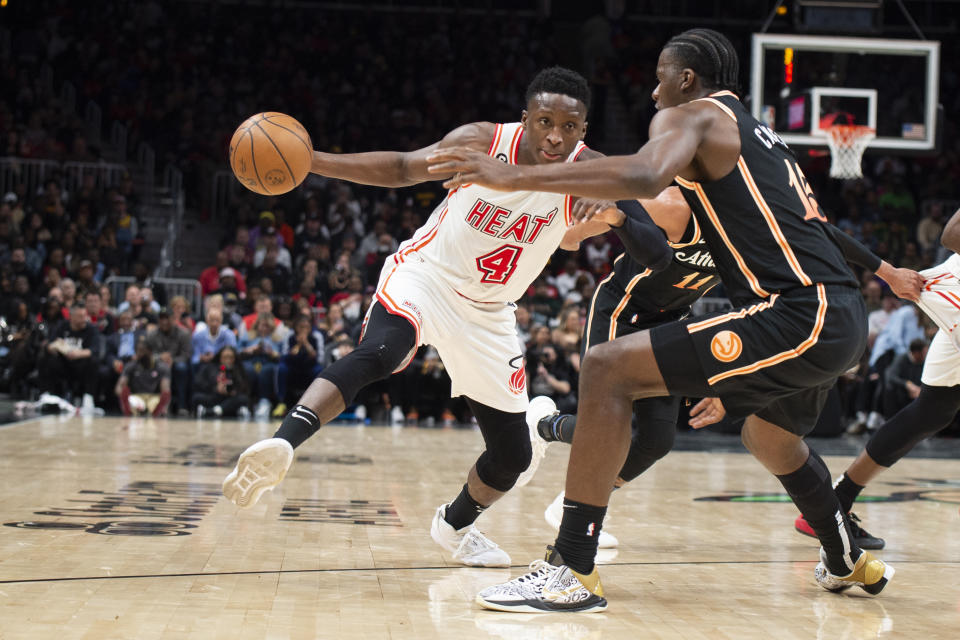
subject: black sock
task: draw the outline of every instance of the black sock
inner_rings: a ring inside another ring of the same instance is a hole
[[[540,420],[537,426],[537,430],[541,437],[548,442],[559,441],[572,444],[576,423],[576,416],[567,414],[553,414]]]
[[[295,448],[312,436],[321,427],[319,418],[314,411],[298,403],[285,417],[273,437],[285,439]]]
[[[464,484],[460,494],[447,506],[444,518],[455,530],[459,530],[473,523],[487,507],[479,503],[472,498],[469,493],[467,484]]]
[[[861,552],[852,536],[845,516],[846,512],[841,510],[838,498],[831,485],[829,472],[823,460],[811,449],[809,456],[805,463],[794,472],[777,477],[818,537],[825,552],[827,568],[832,574],[843,576],[850,573]]]
[[[577,572],[585,575],[591,573],[594,567],[594,560],[597,552],[599,535],[607,508],[577,502],[565,497],[563,514],[560,528],[555,544],[555,548],[570,568]]]
[[[846,473],[834,484],[834,489],[844,513],[849,513],[856,499],[864,487],[852,481]]]

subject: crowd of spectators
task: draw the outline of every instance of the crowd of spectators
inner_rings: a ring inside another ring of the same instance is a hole
[[[337,151],[417,148],[432,143],[459,124],[476,120],[511,121],[517,118],[525,85],[539,67],[559,63],[585,70],[596,93],[588,142],[602,149],[607,92],[620,91],[643,128],[652,111],[653,63],[663,40],[626,21],[609,25],[610,46],[562,47],[575,31],[553,19],[471,17],[471,29],[459,29],[456,17],[330,11],[212,3],[115,2],[82,7],[66,0],[48,3],[14,32],[0,68],[9,91],[0,100],[0,156],[96,160],[100,151],[88,143],[84,124],[41,79],[44,64],[54,69],[54,81],[72,80],[81,103],[92,99],[103,107],[105,120],[127,124],[131,147],[142,140],[184,170],[188,206],[202,217],[210,173],[225,166],[224,153],[234,126],[252,113],[269,108],[296,114],[311,133],[315,148]],[[4,319],[0,388],[27,397],[43,390],[115,411],[263,417],[282,414],[321,369],[356,345],[382,264],[426,219],[443,194],[435,183],[401,189],[376,189],[311,175],[301,187],[285,197],[266,198],[242,191],[230,201],[216,255],[200,274],[202,308],[167,293],[139,258],[138,195],[129,177],[107,190],[91,179],[71,194],[56,174],[33,194],[18,184],[0,201],[0,314]],[[862,181],[830,181],[823,160],[802,158],[805,171],[836,225],[896,265],[922,269],[942,259],[938,241],[960,173],[960,135],[948,118],[941,154],[929,158],[866,157]],[[583,327],[591,295],[621,249],[614,236],[587,240],[577,253],[559,251],[517,306],[518,334],[525,348],[529,392],[553,397],[562,411],[575,411]],[[882,283],[864,272],[863,291],[871,311],[872,349],[841,384],[844,413],[856,425],[871,425],[911,396],[929,327],[884,291]],[[355,416],[433,424],[469,422],[466,404],[449,396],[450,383],[436,350],[424,347],[404,373],[367,389],[350,410]],[[136,282],[116,301],[103,284],[110,275],[134,275]],[[945,68],[942,86],[944,105],[958,106],[957,77]],[[731,33],[741,52],[746,53],[747,33]],[[284,38],[259,37],[264,27]]]

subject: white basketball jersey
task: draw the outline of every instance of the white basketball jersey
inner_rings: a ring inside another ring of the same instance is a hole
[[[432,271],[445,279],[458,294],[477,302],[511,302],[521,297],[535,278],[539,275],[558,246],[571,222],[571,196],[531,191],[503,192],[469,183],[451,191],[422,227],[387,260],[387,265],[418,259],[430,266]],[[497,124],[488,155],[510,164],[517,164],[517,151],[524,132],[520,123]],[[586,146],[579,142],[565,161],[572,162]]]

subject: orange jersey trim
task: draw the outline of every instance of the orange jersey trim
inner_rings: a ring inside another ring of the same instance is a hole
[[[822,283],[816,285],[819,303],[815,324],[811,333],[802,343],[795,348],[758,361],[752,364],[718,374],[708,379],[708,384],[713,385],[720,381],[731,377],[748,374],[800,356],[816,344],[823,327],[825,316],[828,306],[824,285]]]
[[[722,109],[734,122],[737,122],[737,118],[733,111],[728,107],[721,102],[712,97],[711,96],[718,95],[722,95],[726,94],[733,95],[732,93],[728,92],[721,92],[707,97],[701,98],[693,101],[706,101],[714,104],[718,107]]]
[[[751,174],[742,155],[738,159],[737,165],[744,181],[751,195],[782,251],[793,272],[804,286],[811,286],[814,281],[804,272],[800,263],[786,239],[772,211],[764,199]]]
[[[399,253],[401,263],[405,260],[405,256],[419,250],[431,242],[436,236],[440,226],[449,211],[449,207],[448,205],[441,213],[436,225],[431,229],[419,240],[415,240],[413,244]]]
[[[717,215],[705,192],[699,183],[692,182],[692,188],[696,193],[707,215],[714,227],[720,235],[725,245],[734,258],[741,272],[744,276],[753,292],[760,297],[766,298],[771,295],[761,287],[757,278],[748,267],[743,258],[731,242],[727,234],[723,228]],[[681,186],[686,186],[681,182]]]
[[[645,271],[633,277],[626,288],[625,293],[615,309],[611,317],[611,322],[607,339],[613,341],[616,337],[617,323],[619,316],[632,297],[631,293],[633,289],[639,281],[653,273],[650,269],[645,269]]]
[[[421,327],[419,321],[409,312],[405,310],[390,297],[386,290],[387,285],[399,266],[395,266],[375,294],[377,299],[390,313],[404,317],[413,325],[416,335],[416,345],[419,346],[420,342]]]
[[[498,123],[496,126],[495,133],[489,149],[488,150],[487,155],[493,155],[499,143],[502,132],[503,125]]]
[[[510,163],[516,165],[517,163],[517,152],[521,138],[522,140],[523,133],[523,128],[521,125],[514,134],[510,147]]]
[[[606,278],[603,279],[597,286],[591,301],[587,323],[585,330],[585,341],[584,354],[590,349],[590,339],[592,322],[597,298],[602,287],[614,277],[617,262],[623,258],[625,254],[621,253],[614,261],[613,268]]]
[[[736,319],[741,319],[771,308],[780,294],[774,294],[770,299],[753,305],[747,308],[734,311],[698,322],[687,324],[688,333],[695,333],[708,328]]]

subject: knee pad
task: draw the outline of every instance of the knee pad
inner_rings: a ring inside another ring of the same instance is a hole
[[[652,466],[657,461],[667,455],[673,447],[676,431],[676,422],[662,421],[648,421],[639,428],[635,417],[633,435],[627,457],[619,474],[620,479],[630,482]]]
[[[401,317],[389,314],[377,303],[371,311],[365,331],[360,343],[351,353],[337,361],[320,373],[319,377],[329,381],[339,388],[345,404],[350,405],[360,389],[375,381],[389,377],[392,373],[405,367],[416,352],[416,331],[409,321]]]
[[[527,469],[530,463],[532,454],[528,428],[525,419],[525,414],[504,412],[487,407],[489,411],[499,415],[494,418],[490,415],[482,415],[473,407],[487,448],[476,461],[477,474],[483,482],[497,491],[507,492],[513,487],[521,473]]]

